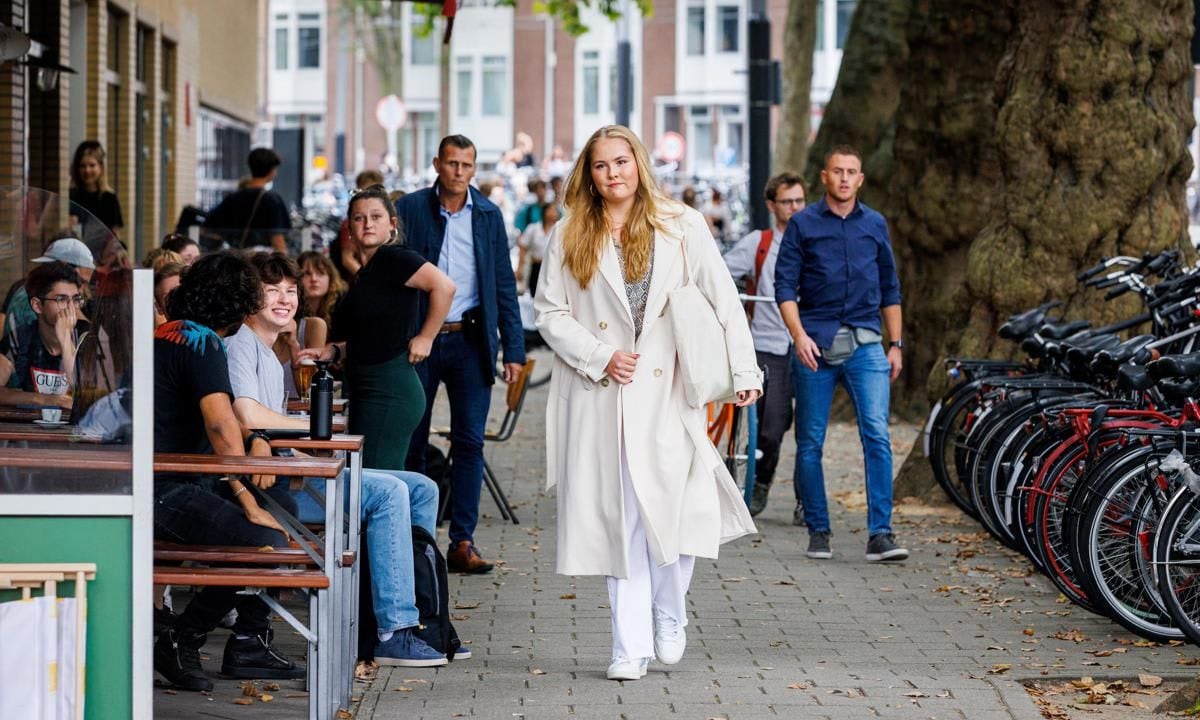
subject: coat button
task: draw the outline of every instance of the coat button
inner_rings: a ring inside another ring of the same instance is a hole
[[[653,373],[655,377],[661,377],[662,375],[662,370],[658,368],[654,369]]]
[[[603,387],[608,387],[609,385],[609,380],[608,378],[605,378],[601,379],[600,384]]]
[[[599,321],[599,328],[602,330],[606,330],[608,326],[607,322],[603,321]]]

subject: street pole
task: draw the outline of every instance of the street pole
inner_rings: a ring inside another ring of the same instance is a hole
[[[629,127],[632,108],[632,69],[631,62],[630,21],[631,5],[627,0],[622,0],[621,5],[621,16],[617,23],[617,53],[616,60],[617,82],[617,92],[615,120],[616,124]]]
[[[770,228],[769,213],[763,201],[763,191],[770,172],[771,150],[770,118],[771,98],[770,24],[765,11],[765,0],[752,0],[747,30],[748,39],[747,48],[748,74],[749,192],[748,203],[751,209],[751,219],[756,228]]]

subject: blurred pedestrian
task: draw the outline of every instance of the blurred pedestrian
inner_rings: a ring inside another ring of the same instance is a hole
[[[679,662],[686,646],[686,597],[696,557],[716,558],[720,544],[756,530],[732,478],[706,433],[705,408],[689,406],[676,363],[677,342],[666,308],[669,294],[689,281],[700,288],[726,329],[724,336],[711,339],[727,348],[739,406],[751,405],[761,393],[761,380],[746,319],[702,215],[665,197],[655,182],[648,153],[634,134],[623,126],[605,126],[590,136],[568,178],[564,199],[566,218],[551,238],[535,303],[538,330],[556,355],[547,416],[547,485],[558,485],[558,572],[568,575],[606,575],[612,619],[612,660],[606,676],[616,681],[643,678],[652,656],[669,665]]]
[[[536,295],[537,286],[549,236],[559,218],[557,206],[551,202],[544,202],[539,209],[540,220],[528,226],[517,242],[520,249],[518,266],[526,276],[526,284],[531,295]],[[528,262],[528,272],[524,271]]]
[[[408,469],[424,473],[432,407],[440,384],[445,383],[450,406],[452,479],[451,485],[448,566],[454,572],[487,573],[495,566],[482,558],[474,544],[483,476],[484,433],[491,400],[499,347],[503,347],[503,372],[505,383],[515,383],[525,362],[524,337],[505,224],[499,208],[470,186],[476,167],[476,147],[462,134],[442,138],[433,166],[438,176],[434,186],[405,195],[396,206],[408,246],[449,275],[457,289],[428,359],[418,366],[426,397],[425,414],[415,431],[409,451]],[[435,308],[422,300],[421,316],[427,323]]]
[[[93,260],[97,261],[111,234],[119,236],[124,227],[123,215],[119,200],[109,183],[106,171],[105,152],[101,144],[94,140],[86,140],[77,145],[71,167],[71,185],[70,194],[72,225],[80,225],[83,240],[93,254]]]
[[[205,223],[205,228],[220,235],[232,249],[265,248],[287,253],[286,235],[291,229],[290,215],[283,197],[266,187],[274,181],[283,160],[272,149],[259,147],[251,151],[246,160],[251,174],[242,188],[226,196],[209,214]]]
[[[322,319],[330,327],[338,303],[346,292],[347,286],[337,271],[330,257],[316,251],[308,251],[301,254],[297,261],[301,271],[301,291],[302,303],[298,315],[302,317],[316,317]]]
[[[754,487],[749,509],[752,516],[757,516],[765,507],[778,463],[783,436],[792,425],[794,413],[794,398],[791,375],[791,337],[775,302],[749,302],[747,306],[758,365],[766,369],[766,391],[758,403],[758,425],[757,446],[761,454],[756,465]],[[805,190],[802,178],[793,173],[781,173],[769,179],[764,188],[765,201],[774,222],[774,226],[747,234],[722,257],[734,279],[746,278],[746,294],[774,298],[774,274],[780,246],[789,218],[805,206]],[[796,494],[799,508],[800,490],[797,485]]]
[[[179,254],[186,265],[190,265],[196,261],[201,255],[201,250],[197,241],[187,235],[178,233],[171,233],[165,236],[160,246],[165,249],[173,251]]]

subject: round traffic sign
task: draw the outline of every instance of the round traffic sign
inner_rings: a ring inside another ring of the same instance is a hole
[[[376,120],[383,129],[389,132],[393,132],[403,127],[407,119],[407,112],[403,101],[393,93],[380,99],[376,105],[375,114]]]
[[[665,160],[671,162],[676,162],[682,160],[685,154],[686,144],[683,136],[676,132],[672,131],[668,131],[661,136],[657,147],[658,155]]]

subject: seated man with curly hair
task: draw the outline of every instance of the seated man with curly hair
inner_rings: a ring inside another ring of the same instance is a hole
[[[257,273],[244,258],[228,252],[202,257],[183,274],[179,285],[167,298],[168,322],[156,329],[154,343],[155,375],[155,451],[240,456],[246,455],[246,439],[232,408],[233,392],[222,338],[239,328],[244,317],[257,312],[263,302]],[[224,652],[222,672],[233,677],[285,679],[303,678],[306,672],[272,648],[268,606],[255,596],[239,596],[234,588],[203,588],[158,637],[154,653],[154,669],[179,688],[210,692],[214,686],[202,669],[199,652],[208,634],[232,608],[238,610],[237,620]],[[154,483],[155,501],[154,538],[184,544],[287,547],[287,536],[277,521],[258,504],[255,493],[240,478],[157,474]],[[274,486],[274,477],[254,480],[261,490]],[[287,491],[283,483],[272,489]]]

